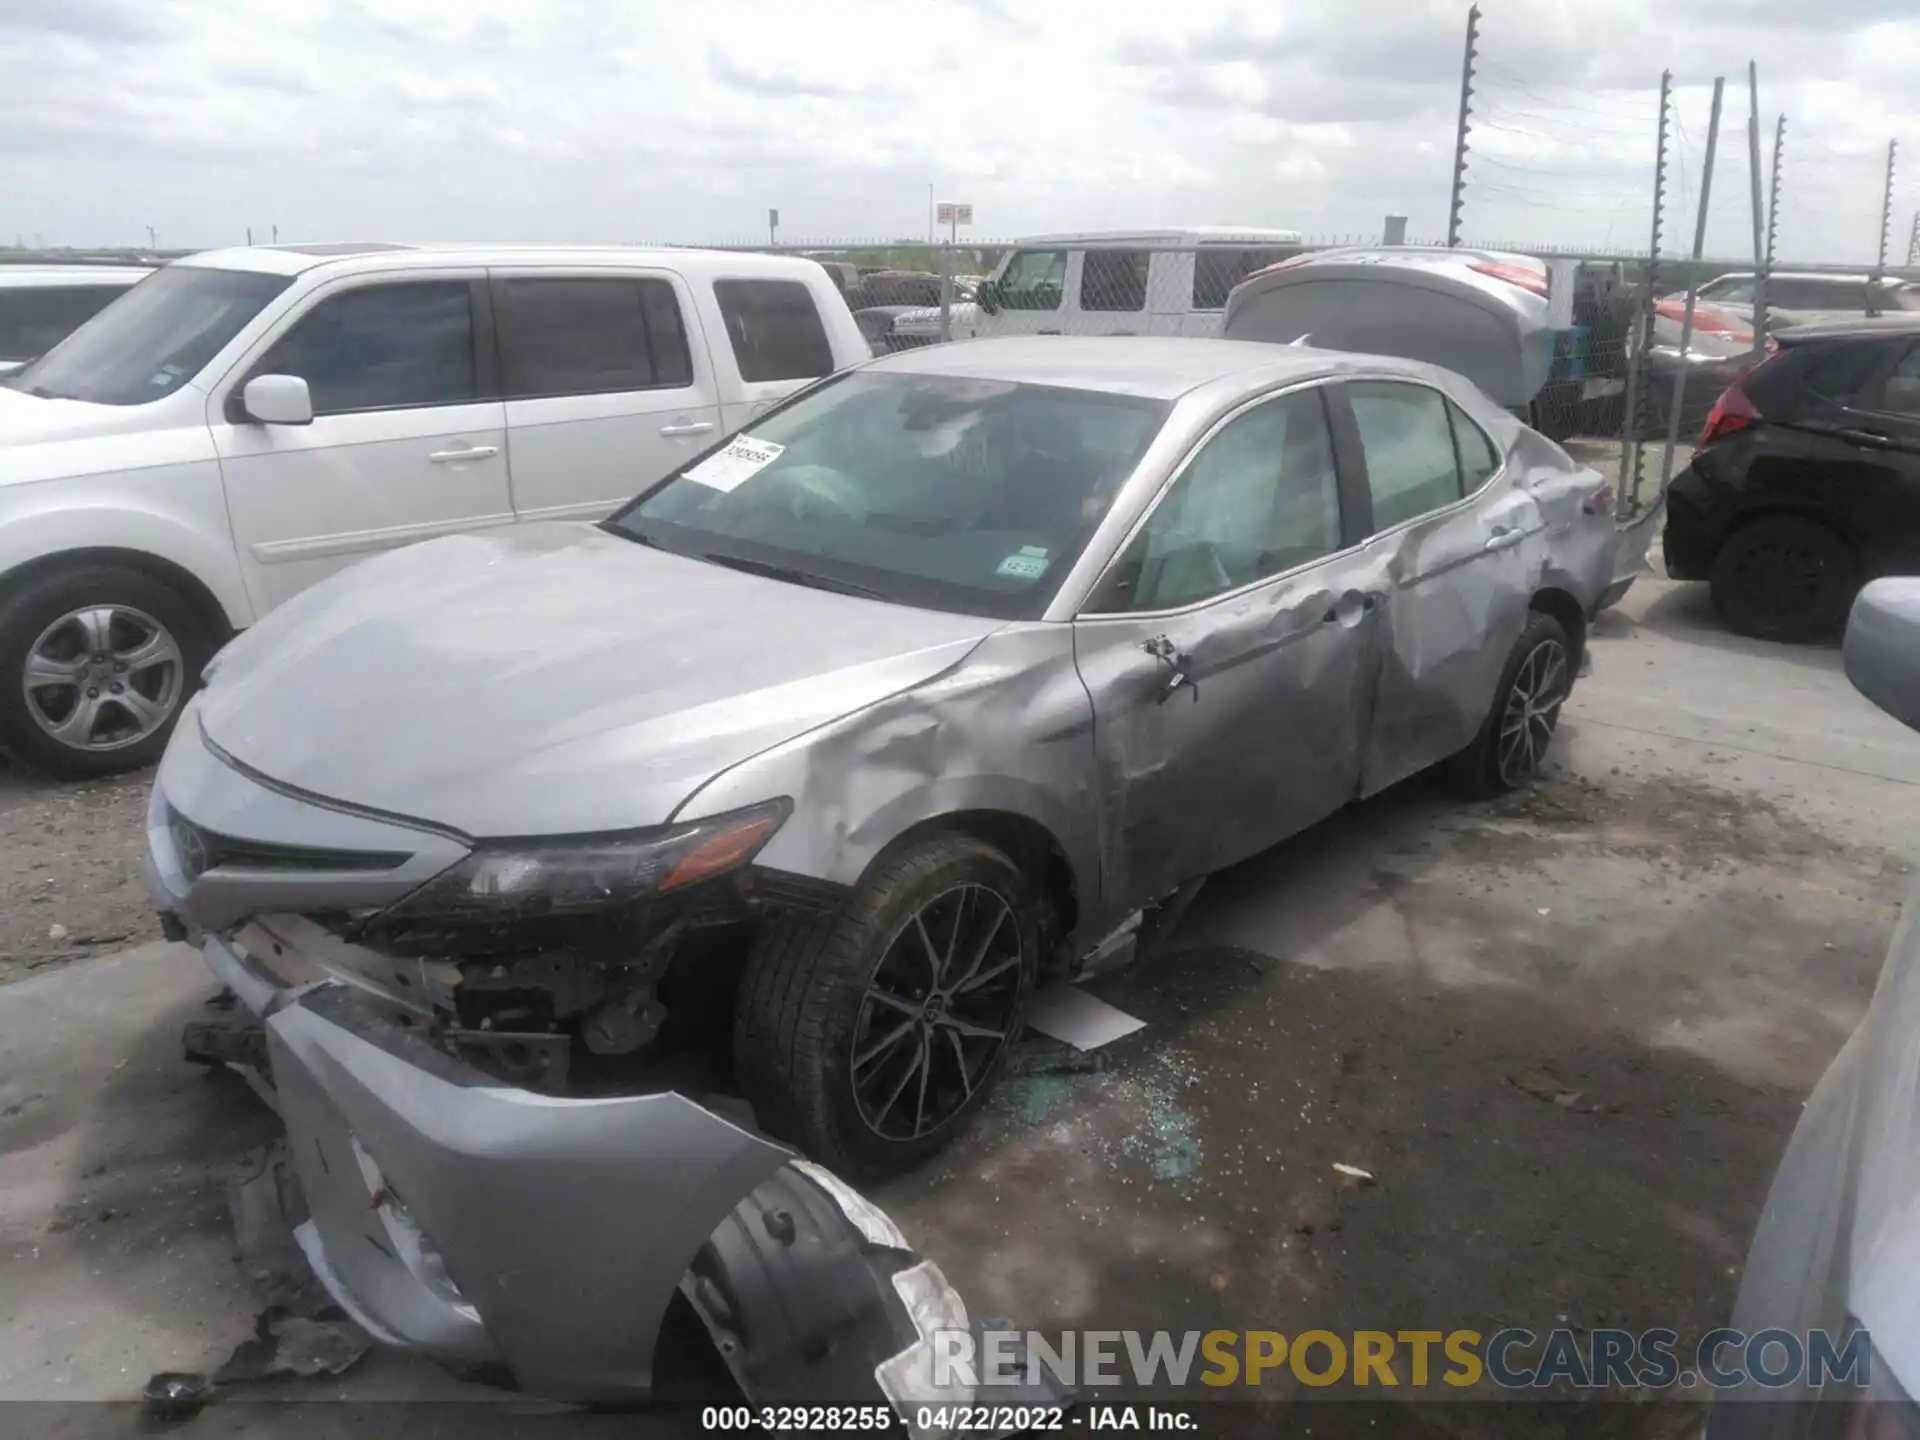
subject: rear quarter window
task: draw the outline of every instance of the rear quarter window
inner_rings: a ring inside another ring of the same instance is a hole
[[[726,279],[714,281],[715,295],[742,379],[755,382],[819,378],[835,369],[830,341],[808,286],[797,281]]]
[[[1844,405],[1855,405],[1889,356],[1887,344],[1857,341],[1813,345],[1803,363],[1801,384],[1803,388],[1824,399]]]

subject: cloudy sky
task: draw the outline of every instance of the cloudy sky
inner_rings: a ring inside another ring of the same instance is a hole
[[[1289,225],[1316,235],[1377,233],[1384,213],[1406,213],[1414,236],[1443,235],[1465,6],[1452,0],[1181,0],[423,0],[0,0],[0,243],[135,244],[151,225],[163,247],[234,243],[277,224],[282,240],[332,238],[724,241],[763,236],[767,207],[780,208],[783,240],[926,235],[929,195],[973,203],[982,239],[1046,230],[1196,223]],[[1896,136],[1909,151],[1896,182],[1894,248],[1902,258],[1920,188],[1920,14],[1912,0],[1484,0],[1477,128],[1465,228],[1470,240],[1645,247],[1660,69],[1674,70],[1678,118],[1671,244],[1690,243],[1714,74],[1729,76],[1728,112],[1712,194],[1708,253],[1751,253],[1745,63],[1758,61],[1764,124],[1789,116],[1779,247],[1785,258],[1869,261],[1876,247],[1886,142]]]

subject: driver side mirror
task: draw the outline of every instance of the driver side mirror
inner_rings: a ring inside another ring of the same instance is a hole
[[[1920,578],[1889,578],[1873,581],[1862,590],[1852,608],[1844,640],[1844,669],[1850,682],[1879,708],[1911,728],[1920,730]]]
[[[280,425],[307,425],[312,423],[314,415],[309,386],[304,378],[292,375],[268,374],[253,377],[246,383],[242,392],[242,403],[249,418],[260,423]]]

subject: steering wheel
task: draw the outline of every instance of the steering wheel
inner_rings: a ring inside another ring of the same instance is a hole
[[[791,492],[787,498],[787,508],[795,519],[808,520],[827,514],[836,514],[857,524],[865,524],[869,512],[852,481],[839,471],[820,465],[800,465],[781,472],[780,479]]]

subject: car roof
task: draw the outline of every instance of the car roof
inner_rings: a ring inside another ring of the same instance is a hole
[[[24,264],[0,263],[0,288],[49,287],[127,287],[148,276],[155,267],[87,264]]]
[[[1776,338],[1785,344],[1812,340],[1854,338],[1869,339],[1920,335],[1920,312],[1904,311],[1877,316],[1852,316],[1785,327],[1776,332]]]
[[[1307,348],[1251,341],[1174,337],[1094,337],[1028,336],[980,339],[902,351],[862,367],[873,372],[937,375],[1048,385],[1172,401],[1206,384],[1234,377],[1244,378],[1249,389],[1276,381],[1329,374],[1355,357]],[[1407,362],[1386,361],[1396,367]]]
[[[339,242],[320,244],[237,247],[197,253],[174,263],[197,268],[216,268],[293,276],[324,268],[330,273],[382,273],[456,265],[471,266],[550,265],[613,266],[656,265],[674,269],[720,273],[798,276],[823,273],[820,261],[794,256],[774,256],[748,251],[720,251],[691,248],[517,244],[448,244],[410,245],[381,242]]]

